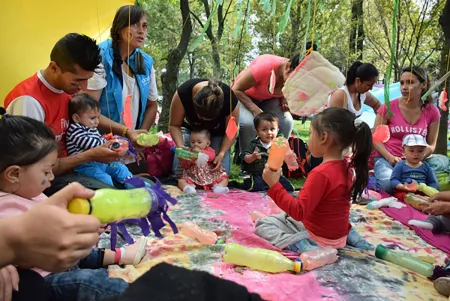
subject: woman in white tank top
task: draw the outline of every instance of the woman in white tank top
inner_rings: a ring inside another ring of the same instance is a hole
[[[378,77],[378,70],[371,63],[362,63],[358,61],[351,65],[348,71],[345,85],[332,93],[328,99],[327,107],[343,107],[354,113],[358,118],[362,113],[362,108],[364,103],[373,108],[375,114],[380,106],[380,102],[371,94],[368,91],[372,89],[373,86],[376,82]]]

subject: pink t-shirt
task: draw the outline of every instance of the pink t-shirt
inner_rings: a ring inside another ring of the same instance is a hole
[[[254,100],[260,101],[269,99],[274,98],[279,98],[283,97],[283,94],[276,95],[269,92],[269,84],[272,70],[275,71],[286,58],[278,56],[267,54],[256,57],[250,64],[249,67],[255,80],[258,81],[256,85],[245,91],[246,94]],[[235,81],[237,81],[245,70],[237,76]]]
[[[7,218],[16,216],[23,213],[27,211],[37,203],[47,199],[47,198],[43,193],[31,200],[23,198],[17,195],[0,192],[0,218]],[[37,272],[44,277],[51,273],[38,269],[33,269]]]
[[[421,115],[417,122],[412,125],[407,122],[403,116],[400,110],[398,99],[397,99],[390,102],[391,106],[391,110],[394,115],[393,117],[389,118],[387,124],[390,130],[390,139],[384,144],[387,150],[393,155],[398,157],[402,157],[402,141],[404,136],[410,134],[419,134],[426,138],[428,133],[428,127],[433,123],[440,119],[440,113],[438,109],[435,105],[429,104],[424,107]],[[384,103],[377,112],[386,119],[387,109]]]

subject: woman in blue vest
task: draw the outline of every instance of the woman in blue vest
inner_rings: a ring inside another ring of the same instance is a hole
[[[103,42],[99,45],[102,57],[102,63],[88,83],[88,94],[100,101],[102,114],[98,128],[102,131],[109,132],[126,137],[135,143],[137,134],[148,131],[154,123],[157,110],[157,99],[158,95],[152,57],[141,50],[147,35],[147,28],[146,11],[134,5],[120,7],[115,16],[111,29],[111,39]],[[129,129],[124,123],[123,118],[124,103],[127,98],[131,100],[132,125]]]

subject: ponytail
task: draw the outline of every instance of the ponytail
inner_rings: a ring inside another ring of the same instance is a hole
[[[347,86],[355,83],[356,79],[356,78],[360,78],[362,82],[371,80],[374,78],[378,77],[379,73],[375,66],[369,63],[363,63],[359,61],[355,61],[350,67],[347,72],[346,83],[345,83]]]
[[[369,172],[368,163],[369,159],[372,149],[372,133],[370,128],[368,124],[359,119],[355,119],[354,124],[356,128],[356,132],[353,139],[352,148],[353,154],[350,166],[355,169],[356,177],[351,189],[351,196],[353,201],[356,201],[359,196],[361,195],[368,184]]]

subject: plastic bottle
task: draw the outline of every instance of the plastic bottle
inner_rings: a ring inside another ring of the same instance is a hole
[[[102,224],[110,223],[127,219],[135,219],[147,216],[152,210],[156,210],[158,206],[158,199],[156,194],[151,189],[143,188],[136,188],[134,189],[125,190],[107,189],[100,189],[95,191],[95,195],[90,199],[74,198],[68,205],[68,211],[75,214],[84,214],[96,216]]]
[[[438,190],[423,183],[419,183],[419,185],[418,190],[422,192],[426,195],[430,197],[440,192]]]
[[[378,209],[384,207],[386,207],[393,203],[397,201],[397,199],[393,197],[388,197],[390,198],[385,198],[378,201],[374,201],[367,204],[367,209],[371,210]]]
[[[430,203],[428,202],[430,201],[423,197],[412,193],[408,193],[405,198],[405,203],[409,204],[414,208],[418,210],[422,210],[424,207],[424,205]]]
[[[283,136],[279,136],[272,141],[269,153],[268,160],[268,164],[269,168],[275,171],[279,170],[283,164],[287,149],[289,148],[288,141]]]
[[[200,228],[198,225],[192,222],[187,222],[183,223],[180,230],[184,235],[197,240],[201,243],[210,245],[215,244],[218,239],[217,234],[212,231]]]
[[[426,277],[432,276],[435,267],[431,264],[420,260],[409,255],[403,253],[399,254],[394,251],[390,250],[386,248],[382,245],[378,245],[375,252],[375,255],[377,258],[385,260],[402,267],[411,270],[420,274]]]
[[[330,247],[326,247],[317,250],[304,252],[300,255],[300,259],[302,263],[302,269],[309,271],[328,264],[331,264],[337,261],[338,258],[336,249]]]
[[[250,211],[249,214],[253,222],[254,222],[258,219],[267,217],[268,215],[264,213],[257,210],[252,210],[254,211]]]
[[[185,160],[196,161],[196,162],[199,166],[204,165],[208,162],[209,156],[203,153],[195,152],[190,151],[183,148],[179,148],[171,147],[171,151],[175,153],[177,157],[178,157]]]
[[[270,213],[273,214],[278,214],[283,212],[284,211],[280,208],[278,206],[271,198],[269,201],[269,205]]]
[[[284,160],[287,165],[287,166],[290,171],[294,171],[298,169],[299,167],[296,154],[289,148],[288,147]]]
[[[410,192],[416,192],[419,188],[419,184],[414,179],[408,178],[404,184],[404,186],[406,186]]]
[[[137,144],[141,145],[139,146],[149,147],[157,145],[160,141],[160,138],[157,136],[159,135],[148,133],[141,133],[137,135]]]
[[[289,271],[293,271],[297,273],[301,272],[301,262],[294,262],[289,259],[278,252],[259,248],[250,248],[234,243],[228,243],[225,247],[225,253],[223,257],[224,261],[241,266],[246,266],[256,270],[272,273],[277,273]]]

